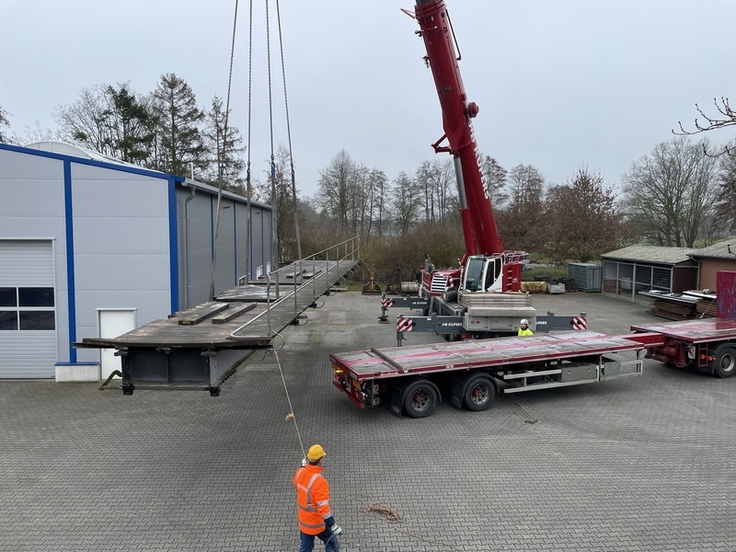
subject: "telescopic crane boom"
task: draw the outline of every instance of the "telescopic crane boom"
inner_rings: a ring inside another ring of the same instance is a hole
[[[423,39],[426,49],[425,63],[431,70],[442,111],[444,134],[433,146],[435,152],[449,152],[454,160],[465,249],[465,254],[461,262],[462,280],[458,271],[433,271],[431,265],[423,276],[420,293],[426,296],[440,296],[452,289],[470,291],[519,291],[520,287],[522,263],[529,261],[528,253],[517,251],[505,251],[497,229],[471,121],[480,112],[477,104],[468,101],[458,64],[460,58],[450,18],[443,0],[417,0],[413,16],[419,23],[418,35]]]
[[[450,19],[443,0],[417,0],[415,16],[420,26],[419,35],[423,40],[428,54],[423,59],[432,72],[442,111],[444,134],[433,146],[436,152],[450,152],[454,157],[460,204],[460,211],[466,250],[466,255],[490,255],[503,253],[504,249],[501,238],[498,233],[486,187],[471,121],[480,111],[476,103],[468,102],[458,64],[459,57]],[[440,145],[446,141],[448,145]]]

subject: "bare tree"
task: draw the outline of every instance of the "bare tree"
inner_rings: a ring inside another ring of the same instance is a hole
[[[415,174],[415,179],[416,187],[420,195],[421,203],[424,214],[424,221],[433,224],[437,215],[435,191],[439,186],[440,177],[438,165],[436,161],[423,161],[420,165]]]
[[[717,172],[716,159],[707,153],[710,147],[706,139],[694,145],[688,138],[678,137],[671,141],[658,144],[651,153],[634,163],[624,178],[625,209],[632,223],[637,226],[638,234],[656,245],[693,247],[695,242],[714,207],[717,192],[716,183]]]
[[[354,214],[356,192],[363,181],[358,165],[352,161],[347,151],[343,149],[332,159],[329,166],[321,172],[318,182],[318,202],[322,212],[331,225],[333,230],[341,233],[354,231],[353,223],[355,219]]]
[[[54,118],[60,127],[60,135],[64,141],[84,147],[105,155],[113,155],[110,146],[109,132],[110,128],[108,120],[109,112],[108,98],[106,93],[107,85],[95,85],[90,88],[84,88],[79,99],[71,105],[58,105],[54,114]]]
[[[736,204],[736,155],[723,156],[720,160],[720,169],[718,179],[718,193],[716,207],[716,219],[725,224],[726,230],[731,231],[736,229],[736,211],[733,209]]]
[[[45,129],[41,128],[39,121],[36,119],[34,128],[27,125],[24,128],[23,135],[21,136],[14,132],[8,143],[19,145],[25,145],[38,142],[62,140],[57,129],[57,132],[47,128]]]
[[[604,186],[603,177],[599,174],[593,174],[586,168],[581,168],[567,184],[552,187],[547,194],[545,219],[549,221],[547,233],[548,240],[543,250],[557,263],[562,265],[566,261],[589,262],[604,253],[619,247],[623,234],[623,216],[617,212],[613,188]]]
[[[415,173],[414,183],[417,191],[420,208],[423,212],[423,220],[431,225],[442,224],[457,206],[457,198],[454,167],[452,159],[446,159],[442,161],[435,159],[431,161],[423,161]]]
[[[280,144],[275,152],[274,161],[275,172],[272,179],[269,172],[267,178],[262,182],[256,182],[255,186],[259,196],[264,198],[281,216],[276,216],[276,247],[279,261],[298,258],[298,249],[296,239],[296,219],[290,214],[294,212],[295,205],[291,180],[291,158],[286,145]],[[297,212],[300,228],[305,224],[303,213]],[[297,206],[300,200],[297,196]],[[267,164],[270,166],[270,159]]]
[[[541,173],[533,166],[520,164],[513,168],[508,174],[509,202],[505,209],[497,212],[499,232],[503,238],[505,249],[523,249],[529,251],[539,251],[545,242],[546,230],[544,226],[544,188],[545,180]]]
[[[416,221],[418,211],[421,205],[418,199],[418,188],[415,180],[412,179],[402,170],[392,184],[392,191],[393,199],[391,209],[392,217],[398,233],[402,236],[406,235],[411,227]]]
[[[359,234],[363,243],[367,243],[375,231],[380,236],[383,230],[383,221],[385,194],[388,183],[385,173],[377,169],[367,169],[362,165],[357,165],[356,170],[358,174],[357,185],[355,193],[355,215],[359,217],[357,224]]]
[[[152,112],[149,98],[138,95],[125,83],[115,87],[108,85],[98,85],[83,89],[80,99],[68,106],[58,105],[54,117],[61,129],[60,136],[62,140],[127,162],[147,165],[152,154],[152,150],[156,120]]]
[[[10,137],[2,131],[3,127],[9,127],[10,124],[8,119],[9,115],[0,104],[0,142],[6,142],[4,143],[10,142]]]
[[[717,115],[710,116],[705,113],[696,102],[695,107],[700,116],[694,119],[694,124],[695,130],[689,131],[684,128],[682,122],[678,120],[679,131],[672,130],[673,134],[680,135],[692,135],[736,125],[736,112],[730,106],[728,97],[721,97],[720,101],[714,97],[713,102]],[[726,144],[721,151],[714,155],[732,155],[736,154],[734,147]]]

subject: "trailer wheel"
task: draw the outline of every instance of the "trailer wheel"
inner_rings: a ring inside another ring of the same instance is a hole
[[[496,388],[494,384],[488,377],[482,376],[478,376],[470,381],[467,385],[464,395],[464,401],[465,405],[469,410],[478,412],[487,410],[491,405],[495,398],[496,392]]]
[[[405,392],[404,406],[408,415],[414,418],[421,418],[429,416],[433,411],[438,401],[438,395],[434,386],[428,380],[419,380],[409,386]]]
[[[736,376],[736,347],[729,344],[723,344],[715,351],[715,371],[716,375],[722,378],[727,378]]]

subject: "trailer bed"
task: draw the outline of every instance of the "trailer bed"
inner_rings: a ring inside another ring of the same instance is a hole
[[[453,370],[483,368],[580,357],[643,350],[646,345],[622,336],[617,337],[590,331],[570,331],[549,335],[540,335],[528,337],[513,337],[470,341],[454,343],[442,343],[368,350],[330,354],[331,362],[338,368],[349,371],[356,380],[389,378],[409,374],[426,374]]]
[[[659,334],[665,337],[693,344],[717,341],[736,340],[736,321],[716,318],[708,318],[706,319],[679,321],[659,324],[633,325],[629,328],[633,331],[639,333]]]

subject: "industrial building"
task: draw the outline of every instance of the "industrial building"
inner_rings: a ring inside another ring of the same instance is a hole
[[[0,144],[0,344],[0,378],[54,378],[58,381],[93,380],[104,378],[121,364],[110,350],[75,349],[72,345],[86,337],[112,337],[211,299],[213,287],[216,294],[272,270],[273,217],[270,207],[228,192],[222,192],[218,219],[218,189],[185,177],[145,169],[66,144],[49,142],[22,147]]]

